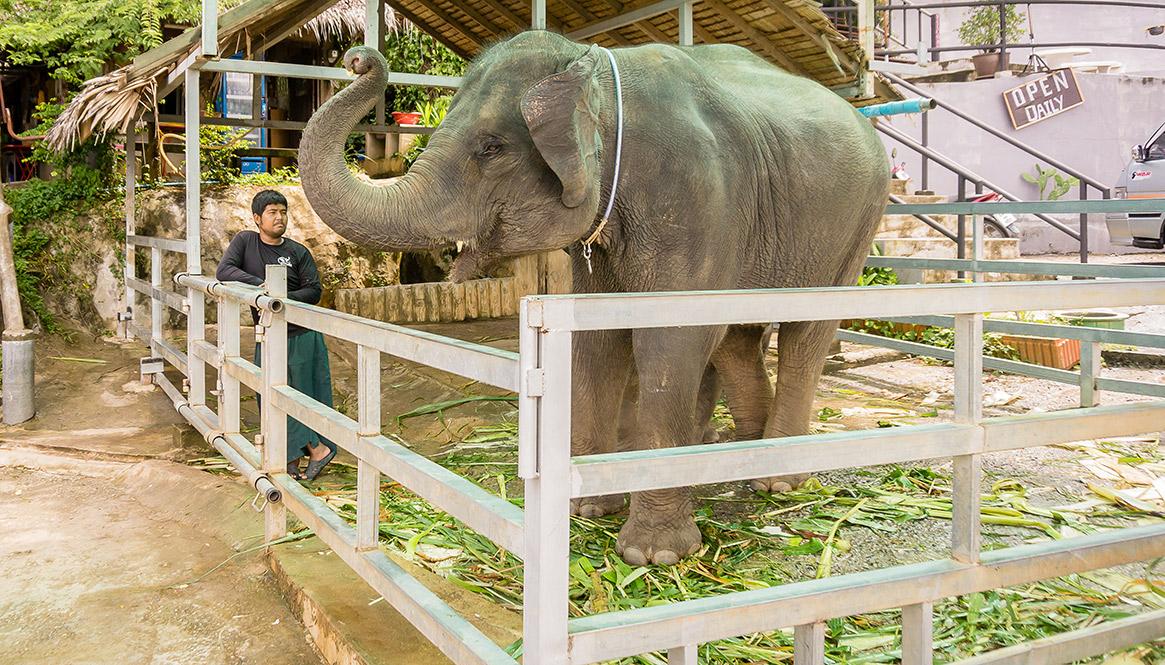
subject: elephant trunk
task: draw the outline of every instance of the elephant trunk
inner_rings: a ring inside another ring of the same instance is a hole
[[[411,251],[433,248],[460,239],[461,234],[438,221],[451,196],[443,186],[433,186],[431,174],[419,169],[386,186],[378,186],[358,179],[349,169],[344,157],[346,139],[358,122],[377,104],[387,86],[388,66],[382,55],[374,49],[358,46],[347,53],[344,64],[359,75],[353,83],[337,93],[317,110],[304,129],[299,152],[299,167],[304,192],[317,215],[331,228],[352,242],[383,251]]]

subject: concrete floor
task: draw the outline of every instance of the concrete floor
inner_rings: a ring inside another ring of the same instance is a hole
[[[246,535],[261,535],[261,521],[246,505],[246,490],[229,479],[220,479],[171,463],[128,464],[7,450],[0,451],[0,552],[0,659],[0,663],[137,665],[266,663],[291,665],[322,662],[301,626],[284,602],[259,551],[238,556],[200,581],[195,580],[236,553],[235,546],[250,547],[262,539],[246,540]],[[228,496],[245,504],[234,508],[248,519],[212,528],[208,526]],[[183,506],[192,498],[216,490],[205,483],[233,486],[205,506]],[[183,507],[182,512],[155,509],[149,502]],[[231,532],[244,537],[237,543],[223,540]]]

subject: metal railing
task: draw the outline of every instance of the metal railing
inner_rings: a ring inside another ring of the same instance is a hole
[[[213,297],[218,310],[218,343],[189,338],[185,352],[158,345],[166,361],[190,378],[213,366],[219,381],[217,410],[210,409],[193,387],[185,395],[163,375],[154,375],[180,412],[272,500],[264,508],[268,540],[284,535],[288,508],[456,663],[513,664],[514,660],[378,549],[380,478],[385,474],[525,561],[523,663],[591,663],[658,650],[669,650],[669,662],[695,665],[697,644],[793,625],[796,635],[795,662],[822,663],[825,620],[895,607],[903,608],[903,663],[928,663],[933,602],[942,598],[1147,559],[1165,550],[1165,525],[1154,525],[986,552],[979,547],[980,458],[986,453],[1099,437],[1130,435],[1165,429],[1165,401],[998,418],[983,418],[981,372],[992,361],[982,357],[983,312],[1165,304],[1165,270],[1023,263],[1027,272],[1089,271],[1101,277],[1134,275],[1135,279],[1024,283],[529,297],[522,304],[518,355],[286,300],[285,268],[268,267],[267,291],[182,273],[174,279],[188,291],[186,312],[200,311],[188,302]],[[948,317],[955,330],[955,418],[949,423],[571,458],[571,336],[578,331],[851,318]],[[944,457],[954,456],[954,515],[951,558],[654,607],[568,619],[569,503],[574,498]],[[519,475],[525,483],[523,510],[380,434],[380,354],[390,354],[519,393]],[[357,417],[353,419],[315,401],[286,384],[286,327],[290,322],[357,345]],[[358,458],[357,521],[353,527],[285,473],[285,416],[292,416]],[[1061,635],[1051,642],[1059,648],[1069,645],[1073,657],[1142,642],[1165,631],[1165,613],[1159,612]],[[261,368],[240,355],[240,307],[260,307]],[[254,389],[263,399],[261,430],[253,443],[240,432],[241,387]],[[1094,404],[1098,390],[1142,390],[1131,382],[1105,382],[1097,362],[1081,381],[1083,404]],[[156,308],[178,304],[164,288],[140,285]],[[1090,345],[1117,331],[1075,330],[1078,338]],[[1165,336],[1129,333],[1127,340],[1158,345]],[[977,256],[965,268],[980,271],[1002,268]],[[131,330],[157,343],[151,332],[133,324]],[[973,662],[1003,662],[991,653]]]

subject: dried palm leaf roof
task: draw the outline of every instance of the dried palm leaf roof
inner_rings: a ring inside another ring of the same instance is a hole
[[[68,150],[85,141],[93,134],[126,133],[142,112],[153,108],[157,99],[166,95],[182,82],[181,69],[201,45],[201,27],[194,27],[167,42],[136,57],[132,63],[106,75],[89,80],[63,111],[48,133],[46,143],[50,150]],[[218,56],[225,57],[241,52],[248,54],[260,53],[276,43],[297,34],[320,40],[327,38],[344,40],[363,33],[366,0],[249,0],[219,15]],[[386,28],[397,28],[396,15],[386,9]]]
[[[735,43],[786,70],[815,80],[862,104],[901,98],[893,88],[877,77],[874,97],[858,99],[866,55],[856,43],[842,36],[813,0],[697,0],[692,13],[696,43]],[[197,26],[134,59],[133,63],[105,76],[90,80],[65,109],[45,139],[51,150],[69,149],[96,133],[127,132],[143,108],[149,108],[181,83],[180,70],[198,50],[202,31]],[[292,34],[309,32],[318,38],[326,34],[353,35],[362,31],[365,0],[250,0],[219,15],[218,55],[259,53]],[[530,0],[386,0],[386,27],[394,29],[397,17],[408,20],[465,58],[472,58],[489,42],[530,26]],[[547,27],[572,37],[614,47],[654,42],[677,42],[679,26],[675,10],[628,22],[618,16],[656,4],[656,0],[547,0]]]
[[[693,9],[693,30],[696,43],[730,43],[742,46],[783,69],[815,80],[862,104],[902,98],[890,85],[876,77],[875,97],[862,100],[854,98],[864,67],[865,54],[857,43],[844,37],[813,0],[696,0]],[[398,14],[429,33],[460,55],[469,59],[478,53],[483,45],[531,25],[529,0],[385,0]],[[573,38],[594,42],[609,48],[655,42],[677,43],[679,27],[676,9],[631,22],[615,17],[659,4],[659,0],[546,0],[547,27]]]

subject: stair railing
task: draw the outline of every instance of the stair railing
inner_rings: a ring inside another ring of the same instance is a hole
[[[906,147],[933,161],[959,177],[958,202],[966,201],[966,189],[968,184],[974,184],[976,195],[982,195],[985,189],[990,189],[1008,201],[1023,202],[1023,198],[1009,192],[999,185],[968,169],[946,155],[920,143],[911,137],[883,123],[875,123],[876,129]],[[1079,233],[1055,219],[1043,213],[1035,213],[1034,216],[1081,243],[1081,263],[1087,263],[1087,226],[1082,226],[1083,233]],[[959,258],[966,258],[966,215],[959,214],[958,219],[957,245]],[[1086,213],[1081,215],[1086,220]]]
[[[1031,156],[1066,174],[1077,178],[1079,182],[1078,188],[1080,200],[1089,200],[1090,188],[1095,189],[1102,199],[1112,198],[1110,186],[964,112],[939,98],[893,74],[883,73],[894,85],[911,92],[934,100],[934,108],[940,108]],[[929,170],[931,160],[959,175],[958,202],[966,201],[966,183],[975,183],[977,195],[983,194],[983,187],[988,187],[1008,200],[1017,201],[1023,200],[1006,192],[946,157],[941,160],[936,159],[931,155],[940,154],[932,150],[929,144],[929,113],[924,113],[921,122],[921,143],[895,130],[886,131],[885,123],[880,123],[877,128],[920,154],[922,163],[920,184],[923,190],[929,190]],[[1080,232],[1073,230],[1047,215],[1037,213],[1036,217],[1080,242],[1080,261],[1087,264],[1089,247],[1087,228],[1087,213],[1080,213]],[[960,257],[966,250],[960,245]],[[965,222],[960,215],[960,227]]]

